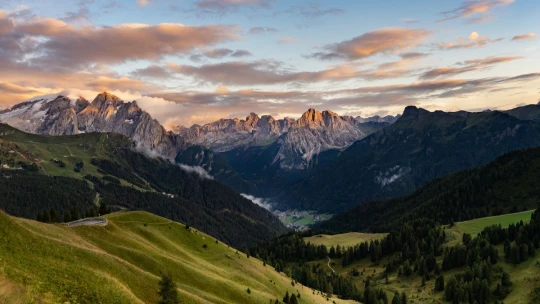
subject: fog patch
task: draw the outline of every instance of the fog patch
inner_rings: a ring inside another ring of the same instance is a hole
[[[267,200],[263,198],[259,198],[248,194],[242,193],[241,194],[242,196],[247,199],[251,201],[257,205],[266,209],[270,211],[272,210],[272,204]]]
[[[196,174],[200,177],[204,179],[214,180],[212,179],[214,179],[203,167],[199,166],[191,166],[183,164],[178,164],[180,168],[187,172]]]
[[[137,142],[134,148],[135,151],[139,153],[141,153],[151,158],[156,158],[161,157],[159,158],[164,158],[162,154],[160,154],[157,150],[146,147],[139,142]]]

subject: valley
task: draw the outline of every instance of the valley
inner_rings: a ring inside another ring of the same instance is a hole
[[[290,210],[286,211],[273,211],[280,221],[284,223],[286,227],[292,229],[300,231],[309,229],[309,228],[318,223],[323,222],[332,218],[332,214],[319,214],[314,211],[305,211]]]
[[[540,304],[540,77],[539,0],[379,1],[332,0],[0,0],[0,304]]]

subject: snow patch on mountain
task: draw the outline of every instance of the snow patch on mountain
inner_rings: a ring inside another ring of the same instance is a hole
[[[395,166],[391,168],[390,168],[385,172],[379,172],[379,174],[375,176],[375,182],[381,185],[381,187],[384,187],[393,183],[402,177],[406,174],[411,171],[411,167],[402,167],[398,165]]]

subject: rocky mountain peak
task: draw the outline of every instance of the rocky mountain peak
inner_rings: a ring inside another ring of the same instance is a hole
[[[259,117],[256,113],[251,112],[246,118],[246,124],[251,127],[256,127],[258,122],[259,122],[260,118]]]
[[[319,112],[312,108],[311,108],[306,111],[306,112],[302,114],[301,118],[296,121],[296,125],[302,127],[319,127],[324,125],[324,122],[323,117],[321,112]]]
[[[430,112],[424,109],[416,107],[417,106],[407,106],[404,110],[403,115],[402,115],[400,120],[407,119],[416,119],[421,118],[427,116],[425,115],[430,113]]]
[[[94,100],[93,99],[92,105],[97,106],[108,105],[110,104],[116,107],[123,103],[123,100],[122,100],[118,97],[110,93],[106,92],[101,92],[103,93],[98,94]]]

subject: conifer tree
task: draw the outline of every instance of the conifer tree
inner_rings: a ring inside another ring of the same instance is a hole
[[[161,298],[158,304],[179,304],[177,288],[170,274],[166,274],[164,275],[163,275],[159,283],[160,287],[159,294]]]

